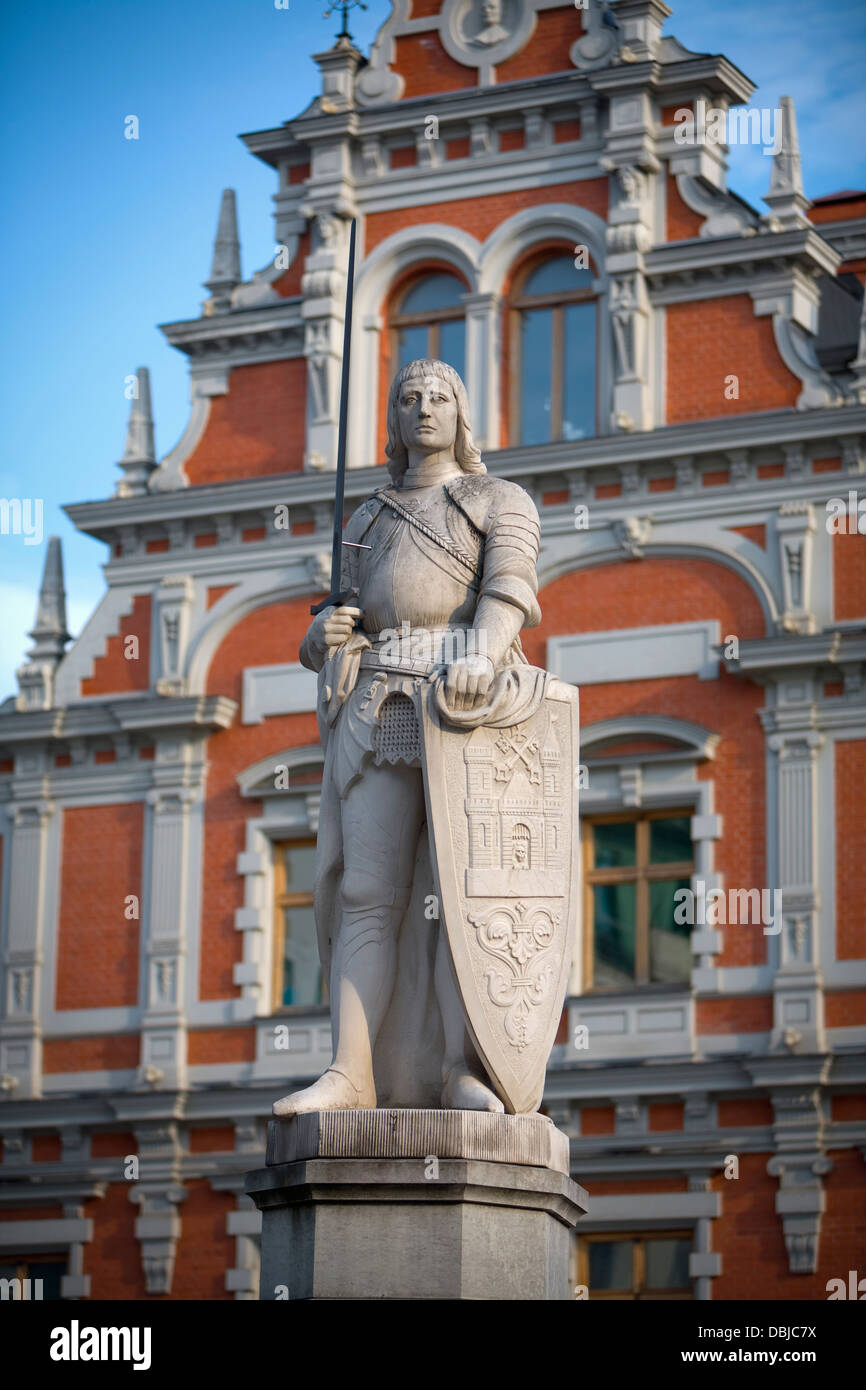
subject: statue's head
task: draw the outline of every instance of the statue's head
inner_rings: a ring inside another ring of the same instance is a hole
[[[482,0],[481,10],[484,21],[489,25],[494,24],[498,24],[502,18],[502,0]]]
[[[481,473],[486,472],[480,453],[472,438],[468,410],[468,399],[465,387],[458,373],[446,363],[432,359],[417,359],[400,370],[392,383],[388,401],[386,453],[389,459],[389,470],[394,481],[399,483],[408,465],[408,446],[424,449],[423,438],[406,438],[410,415],[417,400],[423,395],[429,410],[429,429],[424,431],[428,435],[430,452],[453,447],[455,460],[464,472]]]

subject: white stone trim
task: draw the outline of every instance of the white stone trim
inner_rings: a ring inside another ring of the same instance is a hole
[[[546,667],[566,682],[581,685],[695,675],[702,681],[717,680],[719,671],[719,658],[713,649],[721,640],[718,620],[710,620],[572,634],[548,638]]]
[[[217,389],[222,383],[217,382],[207,383],[201,379],[191,383],[191,413],[180,440],[161,461],[159,466],[149,480],[149,490],[155,492],[170,491],[190,485],[183,465],[193,454],[204,434],[210,415],[212,396],[226,394],[228,387],[227,378],[222,389]]]
[[[318,697],[318,676],[298,662],[259,667],[245,667],[242,674],[242,724],[247,725],[261,723],[266,716],[310,712],[316,709]]]

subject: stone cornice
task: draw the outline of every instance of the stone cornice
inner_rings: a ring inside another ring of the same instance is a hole
[[[742,284],[742,292],[755,293],[763,288],[763,282],[755,278],[769,273],[774,279],[796,267],[810,277],[835,274],[841,258],[838,253],[812,226],[774,232],[759,232],[752,236],[738,234],[698,238],[658,245],[646,253],[645,262],[646,272],[654,298],[658,298],[671,282],[686,282],[690,297],[695,297],[700,283],[717,293],[731,293],[726,283],[733,279]]]
[[[237,702],[225,696],[154,696],[98,700],[45,711],[0,713],[0,743],[6,747],[49,740],[79,741],[145,732],[153,734],[185,731],[189,736],[197,729],[203,733],[230,726],[238,709]]]
[[[814,634],[793,634],[785,633],[770,637],[740,641],[738,657],[727,657],[720,646],[719,652],[727,670],[753,678],[765,675],[771,682],[789,676],[792,669],[837,666],[866,661],[866,622],[860,630],[830,630]]]
[[[485,462],[492,475],[537,479],[540,484],[574,470],[585,470],[590,476],[609,469],[668,465],[673,474],[676,460],[688,457],[697,463],[739,450],[775,452],[781,463],[784,445],[823,446],[837,455],[846,443],[856,447],[866,433],[866,406],[854,405],[801,412],[790,410],[738,416],[665,427],[645,432],[623,433],[584,440],[486,451]],[[259,477],[128,498],[111,498],[68,504],[63,509],[78,530],[108,542],[124,527],[158,526],[170,520],[236,516],[243,511],[263,512],[282,502],[294,507],[331,502],[335,477],[330,469]],[[370,495],[386,476],[381,465],[347,470],[346,500],[356,503]],[[821,487],[843,485],[844,475],[821,475]]]
[[[246,309],[234,309],[226,313],[158,325],[171,345],[188,355],[195,363],[212,359],[228,366],[257,357],[278,357],[301,356],[303,352],[303,324],[301,314],[301,300],[299,296],[264,306]]]

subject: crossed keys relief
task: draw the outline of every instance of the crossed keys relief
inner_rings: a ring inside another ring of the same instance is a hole
[[[496,741],[495,746],[503,755],[504,761],[496,764],[494,771],[495,780],[509,782],[521,764],[525,770],[532,785],[538,785],[541,781],[541,772],[539,755],[539,740],[536,734],[528,735],[517,730],[504,732]]]

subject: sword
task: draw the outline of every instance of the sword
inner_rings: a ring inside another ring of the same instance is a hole
[[[356,589],[340,589],[342,569],[342,546],[352,544],[342,540],[346,458],[348,401],[356,231],[356,219],[351,221],[344,334],[335,495],[330,590],[328,597],[310,608],[311,615],[316,615],[329,606],[341,606],[347,599],[359,596]],[[360,545],[356,548],[372,548]]]

